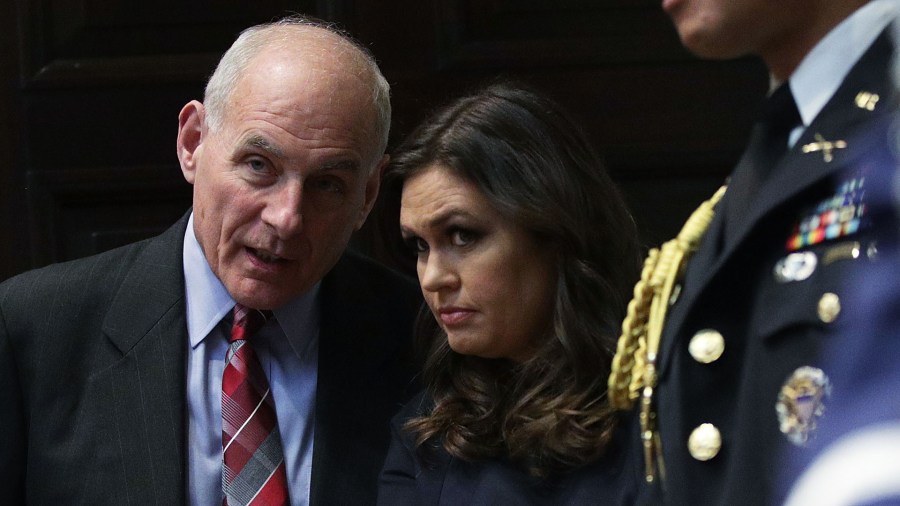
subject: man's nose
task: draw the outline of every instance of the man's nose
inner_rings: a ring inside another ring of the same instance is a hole
[[[285,184],[270,196],[263,211],[262,219],[275,230],[280,239],[287,239],[299,233],[302,228],[302,220],[303,189],[301,184]]]

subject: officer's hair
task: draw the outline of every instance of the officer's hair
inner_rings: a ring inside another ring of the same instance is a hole
[[[357,61],[367,70],[372,87],[372,101],[376,110],[376,138],[380,141],[378,154],[384,153],[387,144],[391,119],[390,86],[382,74],[372,54],[363,46],[346,33],[332,24],[310,17],[295,15],[270,23],[258,25],[245,29],[223,56],[207,83],[204,96],[205,120],[207,128],[214,132],[222,127],[229,99],[237,83],[252,61],[264,49],[274,47],[289,47],[298,43],[295,36],[298,29],[305,30],[311,35],[318,35],[321,40],[333,42],[332,53],[336,55],[345,55]]]

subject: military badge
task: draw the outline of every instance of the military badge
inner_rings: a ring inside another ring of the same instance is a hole
[[[865,178],[856,178],[842,184],[837,193],[819,203],[812,212],[803,217],[794,227],[786,243],[787,252],[794,251],[829,240],[851,235],[857,232],[860,228],[867,211],[867,206],[865,200]]]
[[[815,136],[816,142],[809,143],[802,146],[801,149],[802,153],[806,154],[810,153],[821,152],[825,163],[830,163],[834,158],[834,150],[839,149],[845,149],[849,146],[845,140],[828,141],[820,134],[816,133]]]
[[[774,274],[777,281],[783,283],[794,281],[802,281],[808,278],[812,275],[816,268],[818,261],[816,254],[809,251],[803,252],[793,252],[777,262],[774,269]]]
[[[822,370],[814,367],[804,366],[795,370],[781,388],[776,404],[776,411],[781,431],[791,443],[803,447],[816,429],[817,421],[825,413],[825,402],[830,395],[831,384],[828,378]]]
[[[856,95],[855,102],[857,107],[870,111],[874,111],[879,100],[880,100],[880,96],[878,94],[866,91],[861,91]]]

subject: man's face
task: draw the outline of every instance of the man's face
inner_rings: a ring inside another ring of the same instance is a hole
[[[803,4],[811,3],[806,0],[662,0],[662,6],[672,19],[684,45],[698,56],[709,58],[731,58],[752,54],[760,55],[765,59],[768,53],[781,51],[793,43],[792,37],[803,28]]]
[[[371,85],[349,70],[341,57],[324,58],[309,50],[301,58],[287,50],[266,50],[255,58],[226,103],[223,126],[212,132],[203,123],[203,105],[193,101],[182,110],[179,137],[179,155],[186,180],[194,185],[193,199],[194,231],[211,268],[237,302],[257,309],[275,309],[311,287],[329,271],[347,246],[351,233],[363,224],[377,195],[380,171],[374,166],[384,161],[376,150],[378,142],[374,137],[375,113],[371,101]]]

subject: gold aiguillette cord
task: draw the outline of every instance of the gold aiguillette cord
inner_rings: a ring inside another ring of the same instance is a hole
[[[656,370],[656,360],[667,311],[679,289],[677,284],[683,275],[688,260],[697,249],[714,215],[714,208],[725,193],[726,186],[722,186],[710,199],[702,203],[691,215],[676,238],[665,243],[660,249],[654,248],[648,254],[643,267],[640,281],[635,285],[633,297],[629,304],[614,358],[608,386],[610,404],[617,410],[631,410],[637,398],[641,398],[639,419],[645,466],[645,478],[648,483],[655,482],[657,475],[665,481],[665,466],[662,458],[661,441],[656,428],[656,415],[653,405],[654,389],[657,383]]]

